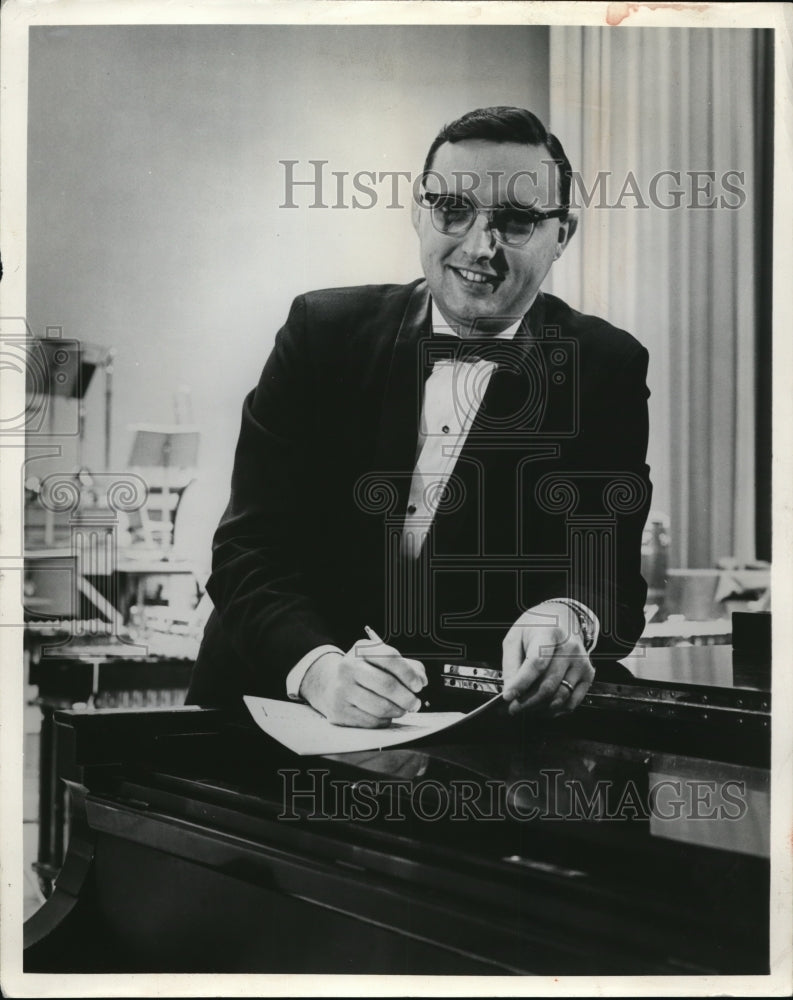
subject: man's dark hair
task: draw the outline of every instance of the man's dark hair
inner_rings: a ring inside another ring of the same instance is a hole
[[[423,180],[431,169],[437,149],[446,142],[453,143],[471,139],[539,145],[544,145],[548,151],[550,160],[556,164],[559,175],[559,196],[562,207],[569,208],[572,182],[572,171],[570,163],[559,140],[547,130],[541,121],[530,111],[515,107],[497,106],[473,110],[442,128],[429,148],[422,175]]]

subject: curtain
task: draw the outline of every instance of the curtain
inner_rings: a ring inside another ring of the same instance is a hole
[[[654,487],[654,508],[670,516],[670,565],[695,568],[712,566],[722,556],[750,562],[755,559],[756,389],[758,300],[756,270],[764,252],[759,239],[761,204],[756,188],[767,142],[767,125],[756,113],[758,62],[766,58],[767,48],[757,44],[757,31],[724,29],[616,29],[551,27],[550,127],[561,139],[580,181],[576,189],[581,224],[564,257],[553,268],[548,289],[580,310],[598,315],[633,333],[650,350],[650,462]]]

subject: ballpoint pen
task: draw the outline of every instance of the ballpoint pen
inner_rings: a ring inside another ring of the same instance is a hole
[[[374,642],[383,643],[383,641],[373,629],[367,625],[364,625],[364,630],[368,638]],[[428,708],[431,703],[427,700],[423,700],[423,708]]]

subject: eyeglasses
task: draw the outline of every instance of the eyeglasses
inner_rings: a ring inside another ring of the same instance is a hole
[[[462,236],[470,230],[479,214],[485,215],[496,240],[502,244],[515,247],[525,245],[531,238],[537,224],[547,219],[566,217],[570,209],[564,208],[545,211],[507,206],[489,210],[479,209],[467,199],[457,196],[436,194],[424,191],[421,194],[421,203],[430,210],[432,222],[437,231],[447,236]]]

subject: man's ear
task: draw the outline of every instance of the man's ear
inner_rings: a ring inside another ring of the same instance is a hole
[[[562,254],[575,233],[578,225],[578,216],[574,213],[569,213],[567,219],[559,225],[558,241],[554,256],[554,260],[558,259]]]

